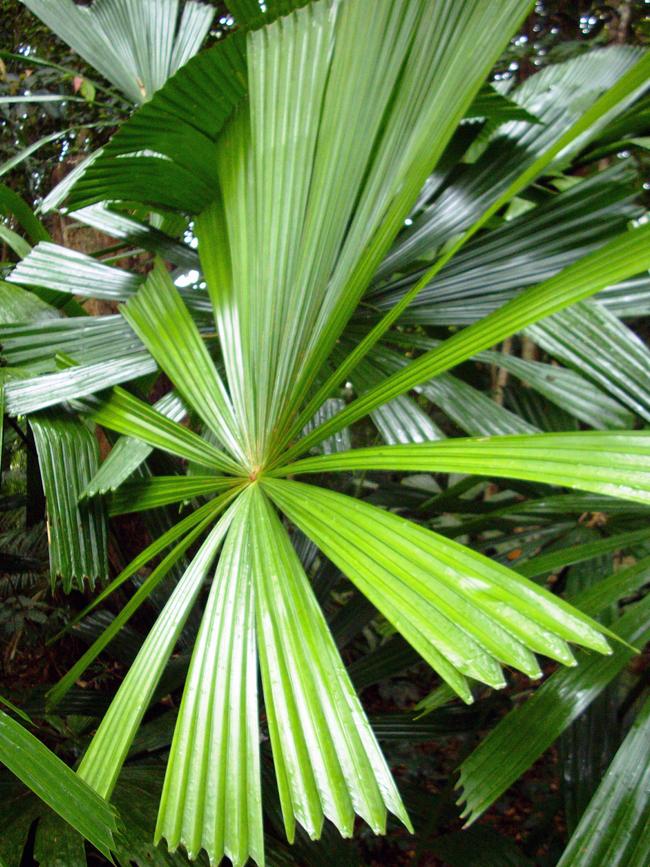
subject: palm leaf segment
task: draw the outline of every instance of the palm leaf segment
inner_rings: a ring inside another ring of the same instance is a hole
[[[214,8],[192,0],[182,4],[177,0],[94,0],[92,6],[75,4],[74,0],[25,0],[25,5],[132,101],[139,104],[149,99],[158,88],[198,50],[210,27],[214,16]]]
[[[119,389],[91,407],[96,422],[221,473],[212,514],[222,513],[150,633],[81,763],[79,774],[102,795],[109,794],[178,635],[221,548],[186,684],[162,795],[157,835],[195,855],[203,848],[216,863],[225,854],[238,866],[250,857],[263,864],[258,667],[286,832],[292,840],[296,821],[317,838],[326,817],[348,836],[357,813],[380,833],[390,810],[409,827],[409,820],[276,506],[318,544],[459,695],[471,702],[466,677],[502,687],[502,664],[539,676],[535,652],[574,665],[570,641],[606,654],[609,649],[599,624],[503,566],[401,518],[338,493],[287,480],[291,461],[325,436],[499,339],[547,314],[550,295],[557,309],[650,266],[646,229],[615,239],[609,256],[600,249],[548,286],[537,287],[502,308],[450,347],[423,357],[367,393],[358,412],[345,411],[290,448],[297,420],[328,357],[481,83],[530,4],[516,0],[488,3],[479,0],[321,0],[248,35],[246,45],[247,100],[219,115],[213,166],[218,187],[196,221],[200,255],[220,339],[224,374],[218,373],[191,316],[165,270],[158,267],[123,309],[125,318],[210,434],[210,442]],[[542,455],[555,444],[524,436],[499,451],[500,438],[455,449],[446,443],[333,456],[328,468],[435,468],[486,473],[497,458],[500,472],[611,493],[618,466],[625,476],[616,493],[640,499],[650,492],[646,433],[620,443],[605,433],[595,449],[588,442],[559,440],[556,461],[548,470]],[[183,85],[183,71],[159,95],[164,104],[175,84]],[[182,183],[165,191],[176,202],[184,199]],[[599,472],[601,449],[607,450],[608,473]],[[579,449],[579,473],[570,455]],[[156,112],[157,97],[143,111]]]

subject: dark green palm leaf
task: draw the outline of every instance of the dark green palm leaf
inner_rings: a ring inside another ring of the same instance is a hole
[[[0,761],[57,813],[110,860],[112,851],[116,848],[117,823],[115,810],[84,782],[63,762],[22,726],[0,709]]]

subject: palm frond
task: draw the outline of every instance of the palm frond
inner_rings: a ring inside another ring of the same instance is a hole
[[[115,810],[90,787],[86,784],[60,759],[21,725],[0,709],[0,759],[4,765],[42,799],[60,816],[88,840],[111,861],[111,851],[116,849],[117,822]]]
[[[99,0],[88,7],[76,4],[71,0],[24,0],[25,5],[86,60],[136,104],[146,101],[199,49],[212,23],[215,10],[210,6],[187,0],[181,8],[178,0]]]
[[[527,332],[533,340],[551,355],[571,367],[581,372],[646,421],[650,420],[650,352],[642,340],[605,308],[592,302],[583,302],[529,327]]]
[[[559,862],[557,867],[588,867],[606,862],[634,867],[641,867],[646,857],[650,843],[650,803],[648,797],[648,781],[650,753],[650,699],[647,699],[584,814]]]
[[[78,497],[99,467],[99,445],[93,433],[76,417],[61,412],[32,414],[29,420],[34,437],[47,507],[51,581],[53,588],[60,579],[66,593],[74,587],[83,590],[86,579],[92,588],[98,580],[103,582],[108,573],[106,512],[101,501],[79,504]]]
[[[611,657],[582,657],[578,667],[557,672],[542,685],[529,700],[514,710],[502,720],[461,765],[459,785],[462,789],[461,801],[465,802],[464,817],[473,822],[530,766],[603,690],[633,657],[635,651],[629,644],[643,645],[650,634],[649,620],[650,598],[646,597],[611,625],[612,631],[626,644],[617,644]],[[647,578],[647,563],[644,569],[615,575],[606,585],[607,593],[596,596],[597,604],[602,604],[604,599],[608,605],[617,600],[622,588],[634,587]],[[580,606],[595,613],[594,597],[574,599]],[[539,719],[545,719],[545,725],[539,726]],[[509,757],[507,762],[502,761],[505,754]]]
[[[437,375],[538,320],[594,294],[601,289],[642,270],[650,264],[649,244],[650,227],[645,227],[624,233],[538,286],[527,290],[479,322],[472,325],[445,341],[361,396],[336,417],[308,435],[285,453],[284,458],[303,452],[323,437],[361,418],[374,408]]]
[[[650,474],[647,470],[647,456],[650,452],[650,431],[605,432],[585,431],[572,433],[536,434],[470,439],[455,438],[429,443],[358,449],[345,453],[303,459],[274,472],[278,477],[297,473],[350,470],[373,470],[453,472],[526,479],[575,488],[645,503],[650,502]]]

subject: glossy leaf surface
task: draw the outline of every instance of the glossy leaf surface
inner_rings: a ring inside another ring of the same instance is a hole
[[[451,472],[469,473],[499,477],[526,479],[571,487],[646,503],[650,503],[650,473],[647,468],[650,451],[650,434],[645,431],[605,432],[588,431],[572,433],[534,434],[522,436],[487,437],[471,439],[453,438],[437,442],[362,449],[302,460],[276,471],[276,475],[348,470],[373,470]]]
[[[461,801],[465,803],[463,816],[473,823],[553,742],[602,691],[630,660],[634,655],[634,650],[623,644],[616,646],[612,655],[608,657],[582,656],[578,667],[557,672],[542,685],[529,700],[506,716],[461,766],[459,785],[462,789]],[[650,634],[648,615],[650,608],[650,598],[646,597],[612,625],[612,630],[626,642],[638,645],[644,643]],[[545,725],[539,726],[539,719],[545,719]]]
[[[650,802],[648,794],[650,767],[650,700],[647,699],[582,818],[559,862],[557,867],[589,867],[607,863],[613,865],[628,865],[632,867],[642,867],[650,847]]]
[[[47,505],[50,561],[50,574],[53,588],[59,579],[66,593],[74,587],[82,590],[86,581],[93,587],[96,581],[103,581],[108,572],[106,512],[101,502],[79,504],[76,500],[99,466],[99,446],[94,436],[82,421],[70,415],[61,413],[30,416],[30,425],[33,432]]]
[[[499,687],[504,684],[499,661],[519,669],[534,677],[540,673],[532,651],[543,653],[571,665],[574,659],[564,639],[582,642],[596,650],[609,652],[596,624],[551,595],[510,571],[458,544],[395,515],[334,492],[298,483],[268,480],[265,484],[274,500],[306,534],[310,536],[465,701],[472,701],[465,676]]]
[[[115,838],[117,830],[116,814],[112,807],[86,784],[62,761],[21,725],[0,709],[0,761],[74,828],[94,845],[110,860],[111,851],[115,849]]]

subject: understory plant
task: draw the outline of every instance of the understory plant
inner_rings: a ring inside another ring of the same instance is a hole
[[[429,713],[454,701],[480,702],[511,682],[537,681],[552,661],[563,666],[506,717],[460,766],[464,818],[473,821],[610,686],[648,636],[646,520],[650,503],[650,355],[624,320],[648,311],[650,236],[633,159],[608,158],[644,129],[650,60],[642,50],[613,45],[546,68],[517,86],[487,78],[531,7],[525,0],[317,0],[313,2],[230,0],[234,32],[184,64],[47,203],[154,256],[134,271],[53,243],[41,222],[5,189],[2,201],[30,237],[0,289],[19,312],[0,328],[5,363],[5,412],[29,423],[47,500],[51,579],[65,590],[95,590],[70,630],[135,577],[132,590],[80,659],[47,694],[47,711],[54,714],[82,676],[145,603],[160,599],[156,617],[102,718],[89,732],[74,779],[109,801],[150,708],[174,690],[155,838],[194,857],[264,864],[266,839],[295,841],[297,825],[316,840],[328,821],[349,838],[359,817],[380,835],[390,813],[410,832],[414,826],[340,651],[345,631],[331,620],[332,594],[344,580],[349,623],[372,632],[402,655],[388,675],[422,658],[436,678],[420,709]],[[608,778],[582,802],[562,864],[643,863],[643,758],[647,758],[647,702],[613,760]],[[157,512],[159,534],[109,582],[107,515]],[[553,571],[624,549],[638,555],[618,571],[611,560],[583,581],[577,571],[563,587],[544,581]],[[629,817],[591,841],[588,816],[605,808]],[[480,376],[492,367],[528,384],[486,394]],[[620,516],[608,537],[566,518],[609,513]],[[635,812],[610,782],[637,766]],[[120,302],[117,312],[89,317],[79,298]],[[271,864],[292,857],[273,841]],[[621,861],[597,861],[613,845]],[[642,703],[638,688],[626,710]],[[139,102],[131,81],[121,88]]]

